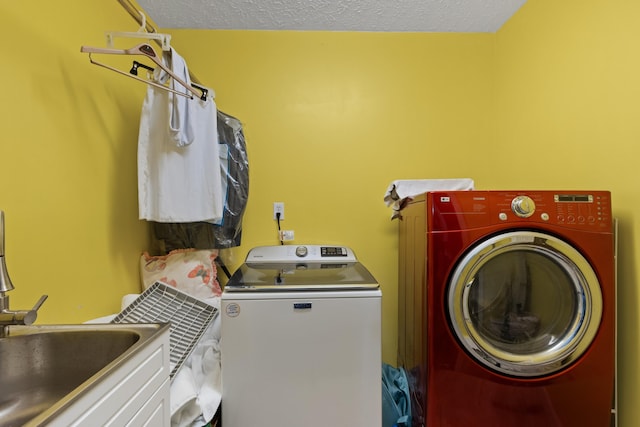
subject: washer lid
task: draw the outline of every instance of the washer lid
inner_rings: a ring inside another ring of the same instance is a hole
[[[378,289],[379,286],[375,279],[361,263],[357,262],[338,263],[333,261],[329,262],[302,262],[262,263],[245,263],[234,273],[225,287],[225,292],[259,291],[276,292],[307,291],[365,290],[370,289]]]

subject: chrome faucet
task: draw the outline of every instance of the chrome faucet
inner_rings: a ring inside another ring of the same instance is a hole
[[[13,290],[14,288],[7,271],[5,259],[4,240],[4,212],[0,210],[0,338],[5,337],[8,333],[8,327],[11,325],[31,325],[36,319],[38,310],[49,296],[43,295],[31,310],[20,310],[14,311],[9,309],[9,297],[6,292]]]

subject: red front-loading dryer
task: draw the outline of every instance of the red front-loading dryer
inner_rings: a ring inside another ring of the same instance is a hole
[[[409,372],[414,426],[444,427],[605,427],[611,424],[615,369],[615,269],[613,221],[609,191],[453,191],[428,193],[404,210],[400,236],[399,327],[399,362]]]

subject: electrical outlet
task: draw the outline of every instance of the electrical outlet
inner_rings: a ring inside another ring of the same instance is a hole
[[[273,205],[273,219],[276,220],[278,219],[277,215],[279,212],[280,216],[280,220],[284,220],[284,203],[282,202],[274,202]]]

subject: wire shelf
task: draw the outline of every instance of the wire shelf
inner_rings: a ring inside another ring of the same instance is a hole
[[[161,282],[155,282],[111,321],[114,323],[170,323],[170,378],[172,379],[178,371],[218,312],[217,308]]]

